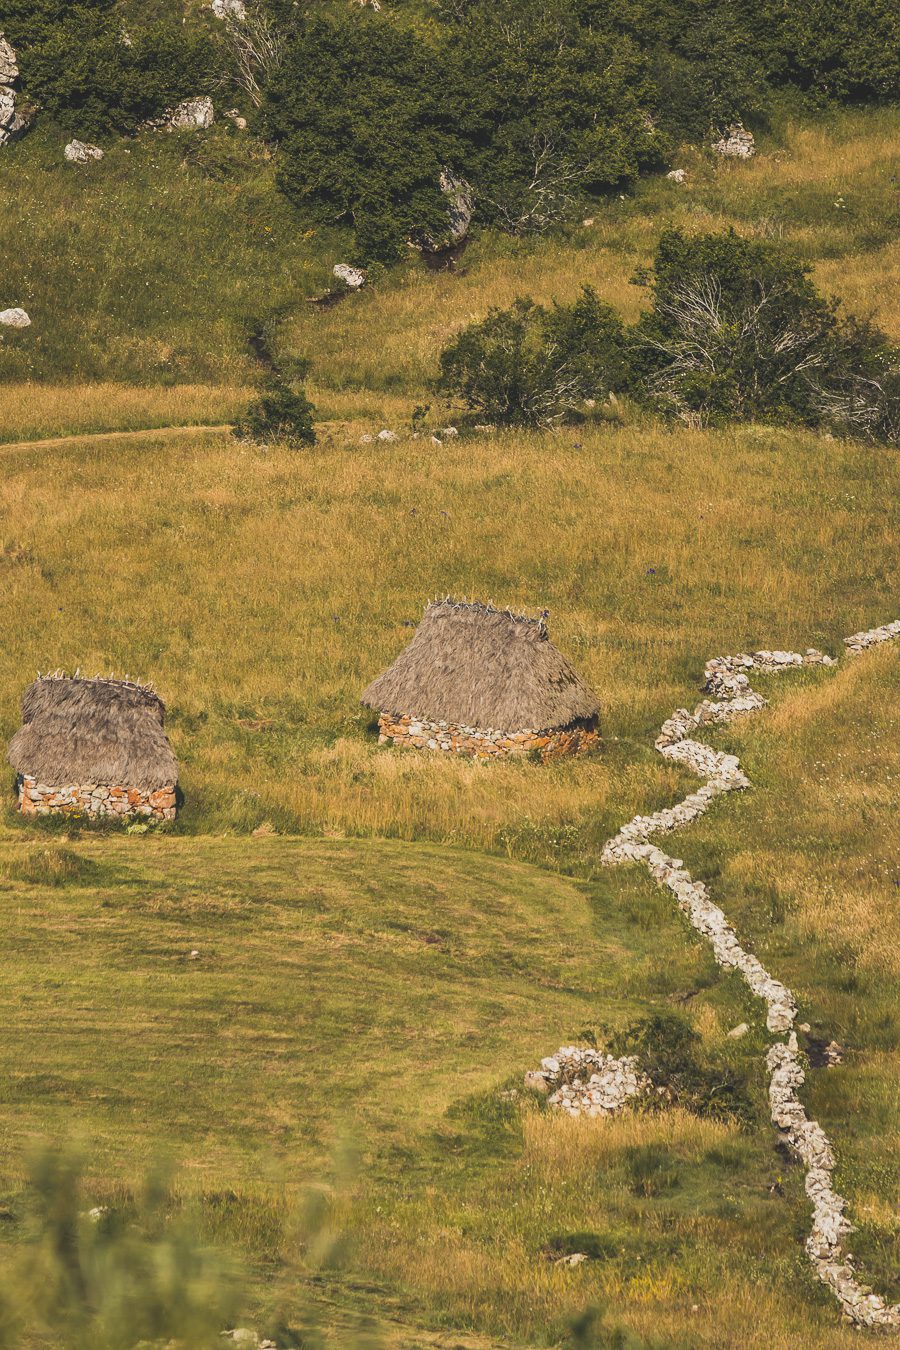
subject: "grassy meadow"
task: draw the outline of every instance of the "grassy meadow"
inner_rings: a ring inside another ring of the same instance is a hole
[[[86,1204],[126,1205],[160,1151],[177,1160],[176,1203],[195,1206],[202,1236],[232,1252],[241,1269],[242,1321],[279,1336],[313,1315],[325,1345],[348,1345],[367,1318],[376,1343],[400,1347],[837,1347],[859,1343],[813,1278],[803,1251],[809,1212],[799,1172],[778,1150],[766,1118],[761,1007],[718,969],[661,892],[638,869],[600,869],[600,846],[628,816],[674,802],[695,782],[651,748],[662,718],[695,700],[707,657],[766,645],[840,651],[843,635],[897,617],[898,460],[895,451],[759,425],[710,431],[664,426],[623,406],[556,433],[411,438],[412,409],[430,401],[433,427],[454,416],[428,393],[439,347],[460,325],[519,294],[569,299],[586,281],[633,319],[644,295],[630,280],[666,224],[783,236],[807,257],[820,284],[898,335],[895,152],[899,117],[886,111],[779,129],[750,164],[719,164],[688,148],[686,185],[650,180],[553,242],[476,238],[455,273],[429,273],[416,260],[330,310],[313,307],[345,242],[339,231],[309,233],[272,190],[273,163],[226,128],[203,142],[164,136],[115,145],[101,164],[73,170],[43,130],[2,153],[0,183],[16,185],[0,224],[4,304],[25,304],[34,326],[0,342],[0,736],[16,730],[20,692],[37,671],[62,667],[151,679],[165,700],[186,803],[174,829],[146,836],[19,821],[10,790],[0,809],[0,927],[5,954],[0,1061],[0,1275],[14,1267],[27,1227],[24,1192],[29,1156],[47,1140],[77,1144],[86,1158]],[[761,685],[773,707],[709,738],[741,755],[754,788],[720,804],[673,845],[772,972],[793,987],[814,1038],[842,1043],[844,1063],[811,1073],[803,1096],[835,1142],[861,1272],[900,1298],[897,956],[898,652],[884,650]],[[550,613],[551,635],[602,699],[603,755],[573,764],[479,764],[380,750],[358,692],[408,641],[426,599],[447,592]],[[703,1054],[742,1078],[752,1110],[745,1124],[701,1119],[678,1109],[596,1122],[560,1120],[518,1092],[523,1072],[562,1044],[665,1009],[682,1011],[702,1038]],[[281,352],[311,357],[320,443],[307,453],[239,444],[219,430],[168,438],[165,426],[225,424],[238,415],[259,375],[245,339],[263,321]],[[324,1270],[298,1235],[307,1182],[330,1188],[347,1253]],[[89,432],[155,429],[142,440],[91,440]],[[385,425],[401,437],[389,445],[359,442]],[[589,1252],[581,1267],[555,1264],[569,1251]],[[18,443],[75,435],[57,448]],[[27,1345],[54,1345],[33,1327]]]

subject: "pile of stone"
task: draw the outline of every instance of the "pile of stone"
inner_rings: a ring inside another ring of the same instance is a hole
[[[739,971],[754,994],[766,1003],[768,1029],[774,1033],[790,1033],[788,1041],[773,1044],[766,1058],[770,1076],[769,1096],[773,1123],[784,1132],[786,1142],[807,1169],[806,1189],[813,1206],[813,1222],[806,1248],[820,1279],[833,1291],[847,1317],[859,1326],[900,1328],[900,1305],[889,1306],[857,1280],[840,1243],[851,1227],[844,1216],[845,1200],[832,1190],[833,1155],[829,1141],[818,1123],[809,1119],[796,1093],[805,1079],[793,1028],[798,1008],[790,990],[766,971],[759,959],[743,948],[721,909],[710,900],[705,884],[694,880],[679,859],[668,856],[649,841],[651,835],[675,829],[702,814],[718,794],[750,785],[736,756],[719,753],[690,737],[699,726],[726,722],[764,706],[765,700],[751,689],[746,671],[755,670],[768,674],[810,666],[833,666],[835,660],[812,648],[805,652],[767,651],[716,658],[706,663],[704,689],[717,699],[703,701],[692,713],[679,709],[663,726],[655,746],[663,756],[685,764],[708,781],[676,806],[628,821],[603,849],[602,860],[608,866],[630,861],[642,862],[656,881],[671,891],[693,927],[710,942],[716,961],[724,968]],[[900,620],[844,640],[851,653],[900,635]],[[828,1064],[840,1063],[840,1047],[825,1056]]]
[[[533,1090],[549,1093],[548,1102],[572,1116],[585,1116],[593,1118],[615,1114],[631,1101],[647,1092],[651,1081],[639,1070],[636,1056],[617,1058],[591,1048],[570,1046],[560,1048],[555,1055],[542,1059],[540,1070],[525,1074],[525,1086]]]
[[[731,158],[747,159],[753,156],[756,150],[754,137],[752,133],[737,122],[730,125],[725,131],[712,145],[713,151],[721,156]]]
[[[854,634],[844,639],[844,643],[850,654],[857,654],[874,645],[900,637],[900,620],[895,620],[888,624],[869,630]]]

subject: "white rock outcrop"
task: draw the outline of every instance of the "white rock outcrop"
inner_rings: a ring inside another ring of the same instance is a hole
[[[809,1118],[797,1092],[805,1078],[794,1027],[798,1007],[790,990],[767,972],[757,957],[744,949],[722,910],[710,898],[705,884],[694,880],[679,859],[670,856],[650,842],[651,835],[669,832],[697,818],[718,795],[750,786],[737,757],[718,752],[691,737],[703,725],[722,724],[763,707],[766,701],[750,687],[747,671],[775,674],[810,666],[833,666],[836,661],[812,648],[805,652],[767,651],[716,658],[706,663],[704,690],[715,697],[702,701],[692,712],[678,709],[662,728],[655,746],[664,757],[684,764],[707,781],[677,805],[627,822],[605,846],[601,858],[607,866],[632,861],[643,863],[656,881],[670,890],[692,926],[709,941],[717,962],[725,969],[738,971],[753,993],[765,1003],[767,1028],[774,1033],[788,1033],[787,1040],[774,1043],[768,1053],[770,1117],[806,1170],[806,1191],[813,1207],[812,1229],[805,1247],[820,1280],[833,1292],[847,1318],[860,1327],[900,1329],[900,1304],[892,1306],[859,1282],[842,1247],[843,1237],[853,1229],[844,1214],[847,1201],[833,1190],[834,1156],[830,1142],[819,1124]],[[858,653],[875,644],[900,637],[900,620],[845,638],[849,653]],[[826,1062],[839,1063],[840,1047],[836,1049]]]
[[[26,328],[31,325],[31,320],[25,309],[18,307],[14,307],[0,311],[0,325],[20,329]]]
[[[242,22],[247,18],[246,6],[243,0],[212,0],[211,9],[214,16],[219,19],[229,19]]]
[[[17,109],[14,84],[19,75],[19,71],[16,53],[4,35],[0,32],[0,147],[6,144],[24,131],[29,124],[29,118],[21,115]]]
[[[212,124],[215,116],[213,101],[209,96],[204,95],[184,100],[174,108],[167,118],[167,126],[172,130],[184,130],[191,131],[208,129]]]
[[[78,139],[74,139],[64,147],[64,157],[69,162],[83,164],[101,160],[104,156],[103,150],[95,145],[83,142]]]
[[[686,179],[686,171],[680,167],[667,172],[666,176],[667,180],[680,184],[684,183]]]
[[[357,290],[364,286],[366,279],[366,272],[362,269],[344,263],[340,263],[333,266],[333,275],[346,286],[350,289]]]
[[[756,153],[755,140],[752,132],[746,129],[741,123],[737,122],[730,125],[712,144],[713,151],[720,156],[728,158],[748,159]]]

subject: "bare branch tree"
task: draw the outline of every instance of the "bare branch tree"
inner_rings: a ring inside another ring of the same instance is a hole
[[[287,44],[287,35],[258,4],[248,9],[242,18],[228,12],[223,19],[235,66],[229,80],[246,93],[256,108],[261,104],[263,85],[283,63]]]

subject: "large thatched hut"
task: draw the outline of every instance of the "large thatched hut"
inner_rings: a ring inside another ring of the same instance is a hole
[[[56,675],[37,678],[22,697],[22,726],[9,745],[9,760],[16,772],[20,808],[24,814],[85,813],[95,816],[138,816],[172,820],[175,816],[178,767],[164,730],[165,705],[151,688],[128,681],[101,678],[89,679]]]
[[[440,600],[429,605],[411,643],[403,650],[391,666],[362,693],[362,704],[379,712],[380,743],[482,756],[507,756],[538,752],[543,759],[589,751],[599,744],[599,703],[563,655],[550,643],[544,618],[530,619],[483,604]]]

